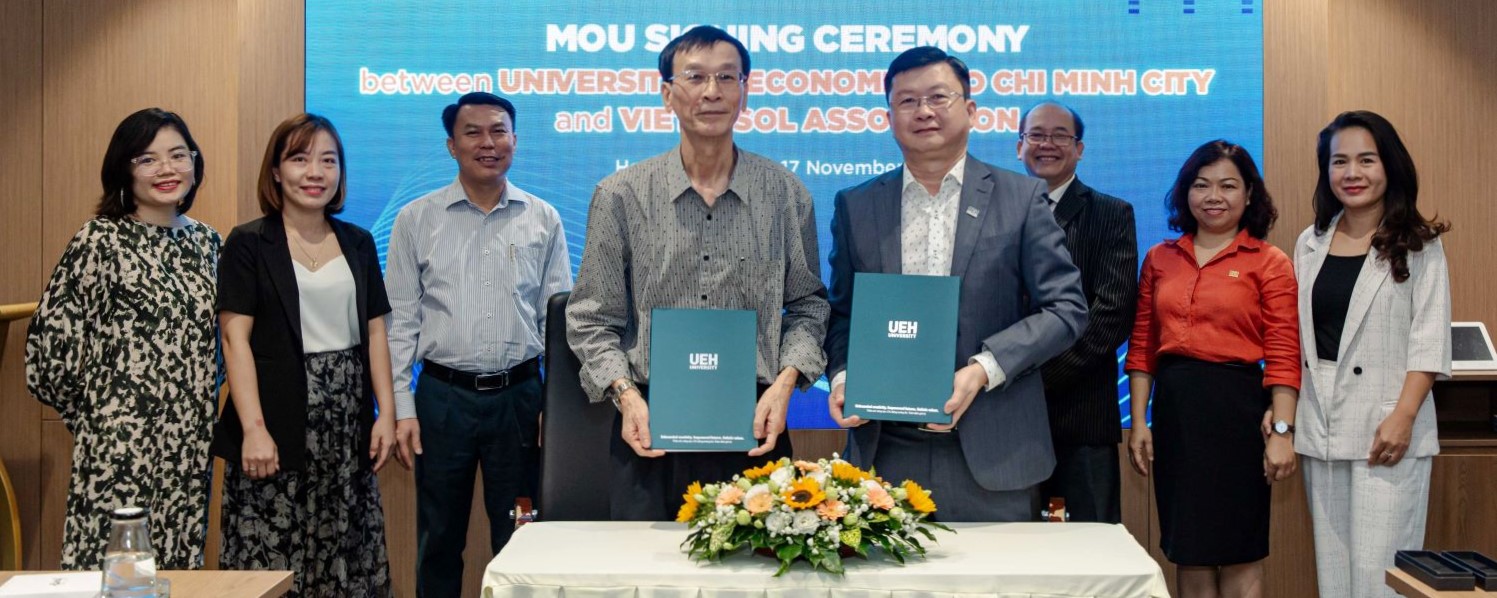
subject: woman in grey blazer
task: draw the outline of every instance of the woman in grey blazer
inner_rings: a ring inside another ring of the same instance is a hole
[[[1297,409],[1295,449],[1300,453],[1313,524],[1320,597],[1395,596],[1383,581],[1383,571],[1392,565],[1396,549],[1420,549],[1424,535],[1432,456],[1438,452],[1434,406],[1429,399],[1434,380],[1449,376],[1451,364],[1450,297],[1445,257],[1438,237],[1449,225],[1425,219],[1416,208],[1418,184],[1413,160],[1390,122],[1375,113],[1359,111],[1340,114],[1320,133],[1317,152],[1320,175],[1314,196],[1315,223],[1300,235],[1295,248],[1295,269],[1299,281],[1300,337],[1306,362]]]

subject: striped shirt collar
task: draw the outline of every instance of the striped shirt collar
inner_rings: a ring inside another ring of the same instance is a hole
[[[459,178],[455,178],[453,182],[443,189],[439,199],[445,207],[450,207],[459,203],[466,203],[480,211],[484,211],[468,198],[465,190]],[[525,191],[517,189],[512,181],[506,179],[504,189],[495,210],[507,208],[511,201],[518,201],[522,203],[530,203]]]

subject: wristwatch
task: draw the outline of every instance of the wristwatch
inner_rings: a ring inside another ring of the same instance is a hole
[[[605,391],[605,396],[607,396],[618,410],[622,412],[621,398],[624,393],[630,390],[639,390],[634,382],[626,378],[618,381],[609,386]]]
[[[1296,427],[1282,419],[1278,419],[1273,422],[1272,427],[1273,432],[1280,435],[1286,435],[1294,433]]]

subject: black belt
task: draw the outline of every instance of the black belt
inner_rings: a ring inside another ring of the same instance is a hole
[[[494,391],[501,390],[526,381],[539,374],[539,357],[533,357],[505,371],[489,373],[472,373],[450,368],[429,360],[422,360],[422,373],[456,386],[477,391]]]

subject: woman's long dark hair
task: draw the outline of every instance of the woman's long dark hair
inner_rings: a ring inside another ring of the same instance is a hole
[[[1385,173],[1386,189],[1383,199],[1383,217],[1370,243],[1380,259],[1387,261],[1395,282],[1403,282],[1410,277],[1407,261],[1408,252],[1422,250],[1425,244],[1451,229],[1448,223],[1425,219],[1417,210],[1418,176],[1411,156],[1392,124],[1382,116],[1369,111],[1342,112],[1320,132],[1317,147],[1319,175],[1313,199],[1316,234],[1326,234],[1332,219],[1345,208],[1332,190],[1329,178],[1330,145],[1335,135],[1344,129],[1359,128],[1367,130],[1374,140]]]

